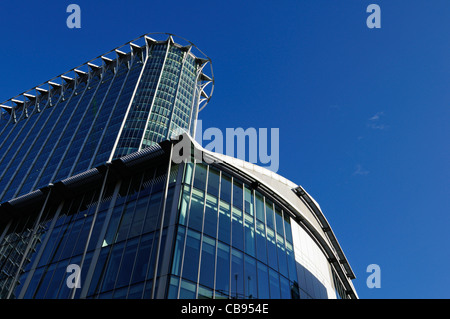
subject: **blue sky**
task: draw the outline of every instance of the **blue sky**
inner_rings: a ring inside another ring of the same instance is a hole
[[[450,261],[449,239],[450,211],[450,132],[448,124],[450,117],[450,1],[446,0],[387,0],[205,1],[122,1],[112,0],[30,1],[0,2],[1,57],[0,100],[4,101],[145,33],[152,32],[170,32],[189,39],[212,58],[216,83],[213,98],[200,116],[204,128],[280,128],[280,165],[278,173],[303,186],[320,204],[357,276],[354,282],[360,298],[449,298],[450,278],[448,268]],[[68,29],[66,8],[72,2],[81,6],[81,29]],[[368,29],[366,8],[373,2],[381,7],[381,29]],[[381,269],[381,288],[368,289],[366,267],[377,263]]]

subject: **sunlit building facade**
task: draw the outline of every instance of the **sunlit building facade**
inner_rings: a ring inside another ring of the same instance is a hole
[[[193,53],[193,44],[178,45],[171,36],[161,42],[144,35],[143,44],[129,43],[130,53],[115,48],[116,59],[101,56],[102,65],[87,64],[91,69],[83,75],[78,68],[76,73],[87,78],[78,92],[75,83],[82,80],[63,76],[67,86],[74,85],[68,96],[63,85],[49,84],[54,87],[37,95],[26,94],[22,103],[16,98],[2,105],[1,153],[5,179],[1,179],[0,232],[0,298],[19,299],[79,299],[204,299],[295,299],[358,298],[351,281],[356,277],[319,206],[303,188],[282,177],[259,166],[220,154],[207,151],[193,140],[197,115],[211,97],[213,76],[204,71],[210,60]],[[189,148],[202,157],[183,154],[183,162],[178,159],[177,148],[183,140],[189,142]],[[89,90],[101,90],[89,96],[89,104],[70,102],[89,94]],[[17,141],[26,142],[33,137],[35,141],[23,152]],[[77,115],[76,128],[66,124]],[[53,175],[42,179],[48,169],[52,166]],[[73,112],[63,123],[59,122],[66,112]],[[17,136],[30,129],[40,133]],[[42,141],[34,152],[34,143],[42,137]],[[70,142],[63,142],[65,134],[70,135]],[[46,163],[38,158],[45,151]]]

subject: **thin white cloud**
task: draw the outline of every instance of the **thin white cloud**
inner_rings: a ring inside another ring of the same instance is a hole
[[[378,112],[368,120],[373,121],[375,121],[380,119],[381,118],[379,117],[384,115],[384,112]]]
[[[379,122],[382,116],[384,116],[384,112],[377,112],[376,114],[369,118],[369,123],[367,123],[367,127],[377,130],[384,130],[388,128],[388,126]]]
[[[362,165],[358,164],[357,163],[356,168],[352,175],[354,175],[365,176],[369,174],[369,171],[363,168]]]

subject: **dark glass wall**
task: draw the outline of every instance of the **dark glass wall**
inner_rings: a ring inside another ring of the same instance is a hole
[[[167,178],[168,164],[164,163],[128,178],[118,180],[105,177],[105,183],[61,202],[57,194],[48,193],[49,201],[38,207],[33,212],[28,211],[25,217],[18,217],[3,225],[0,234],[0,298],[150,298],[157,293],[155,283],[160,275],[161,267],[157,267],[164,258],[169,214],[162,213],[171,209],[178,166],[172,166],[169,182]],[[81,271],[80,288],[74,289],[67,285],[70,276],[69,265],[76,265]]]
[[[16,123],[11,122],[1,135],[0,156],[0,201],[5,201],[47,185],[51,182],[60,180],[81,172],[108,160],[112,150],[128,104],[137,81],[137,77],[143,65],[138,56],[128,55],[117,60],[117,65],[112,64],[79,76],[37,98],[35,104],[24,107],[24,112],[18,114]]]

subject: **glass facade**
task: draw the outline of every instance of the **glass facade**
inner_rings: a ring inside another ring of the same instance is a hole
[[[237,298],[241,299],[266,298],[280,299],[299,298],[298,281],[294,255],[290,219],[286,213],[276,207],[272,201],[238,179],[202,162],[195,165],[187,164],[183,182],[182,192],[180,196],[178,229],[172,267],[168,298]]]
[[[167,222],[162,223],[164,199],[171,203],[173,197],[174,177],[167,190],[166,185],[167,165],[150,168],[142,173],[120,181],[109,181],[104,188],[94,188],[65,200],[42,206],[24,218],[15,219],[3,226],[0,250],[0,298],[63,298],[151,298],[153,293],[153,280],[159,276],[156,259],[160,250],[164,250]],[[68,276],[67,267],[73,263],[81,268],[81,289],[69,289],[66,282]],[[171,176],[176,176],[178,167],[174,165]]]
[[[166,139],[179,132],[194,130],[191,126],[192,116],[196,117],[200,101],[198,96],[205,81],[201,74],[207,60],[197,58],[191,51],[191,46],[182,46],[174,42],[170,35],[165,41],[158,41],[145,36],[145,46],[131,45],[131,53],[114,50],[115,60],[103,56],[97,64],[89,63],[48,83],[46,90],[41,87],[33,89],[33,94],[22,95],[22,100],[12,99],[1,105],[0,152],[0,202],[12,199],[49,184],[95,167],[109,160],[132,153]]]
[[[187,49],[172,45],[170,41],[166,43],[154,46],[150,51],[146,64],[128,115],[117,147],[115,151],[115,157],[119,157],[157,143],[183,132],[191,132],[190,121],[193,110],[198,108],[199,101],[195,99],[198,78],[199,62],[191,55]]]

